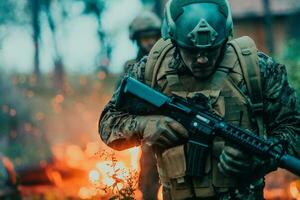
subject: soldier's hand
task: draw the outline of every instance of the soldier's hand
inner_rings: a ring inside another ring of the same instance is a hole
[[[163,150],[176,145],[182,143],[187,140],[188,136],[188,132],[181,124],[174,120],[168,117],[156,115],[152,116],[142,116],[138,117],[138,122],[139,131],[141,134],[142,138],[142,142],[146,143],[147,145],[152,146],[159,149],[159,150]]]
[[[220,160],[218,164],[219,169],[224,175],[249,180],[254,180],[258,178],[262,177],[266,174],[274,170],[276,170],[277,164],[274,160],[267,158],[264,159],[253,156],[239,149],[234,147],[235,146],[226,145],[223,150],[220,156]]]
[[[218,164],[219,169],[224,175],[234,177],[243,177],[252,173],[253,169],[253,160],[252,156],[232,146],[226,145],[225,146],[220,156],[220,160]]]

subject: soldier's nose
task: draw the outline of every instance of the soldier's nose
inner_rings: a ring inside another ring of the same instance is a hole
[[[198,56],[197,59],[197,63],[202,64],[206,64],[208,62],[208,58],[205,56]]]

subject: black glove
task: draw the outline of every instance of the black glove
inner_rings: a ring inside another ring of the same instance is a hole
[[[262,177],[266,174],[277,169],[277,163],[274,159],[266,158],[259,158],[243,151],[231,145],[226,145],[223,150],[220,156],[220,160],[218,164],[219,169],[224,175],[237,178],[247,179],[254,180],[258,178]]]

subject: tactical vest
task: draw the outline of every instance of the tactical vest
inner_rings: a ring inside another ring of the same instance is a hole
[[[260,70],[258,64],[257,50],[253,41],[248,37],[243,37],[231,41],[225,53],[224,57],[217,70],[208,80],[202,81],[196,79],[190,75],[178,75],[176,70],[169,65],[175,50],[170,40],[159,40],[150,52],[146,65],[145,74],[145,82],[152,87],[161,89],[163,93],[170,95],[177,95],[185,98],[192,97],[198,93],[204,94],[210,101],[215,113],[221,116],[226,121],[244,128],[250,129],[257,133],[264,134],[264,129],[262,125],[262,118],[260,114],[262,110],[262,96],[261,89]],[[216,194],[226,192],[230,188],[234,188],[240,185],[240,180],[226,177],[220,173],[217,166],[219,158],[225,143],[221,138],[216,137],[213,142],[211,150],[207,158],[205,165],[205,176],[200,178],[192,177],[186,177],[185,172],[186,168],[184,146],[182,145],[171,148],[157,156],[158,169],[161,181],[165,188],[169,188],[170,194],[169,199],[181,199],[197,197],[201,197],[205,198],[215,196]],[[245,80],[248,96],[241,92],[237,84]]]

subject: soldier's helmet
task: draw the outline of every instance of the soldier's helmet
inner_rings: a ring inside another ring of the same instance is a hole
[[[231,12],[228,1],[226,0],[169,0],[166,5],[164,19],[162,27],[162,37],[166,39],[170,38],[174,43],[180,47],[189,48],[194,48],[203,49],[216,47],[220,46],[232,36],[233,26]]]
[[[129,35],[131,40],[137,40],[140,35],[146,33],[157,35],[160,35],[161,27],[161,21],[157,15],[149,11],[144,11],[144,12],[134,18],[129,27]]]

